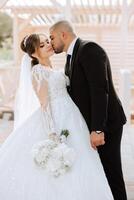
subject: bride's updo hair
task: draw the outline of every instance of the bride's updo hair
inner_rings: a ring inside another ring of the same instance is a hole
[[[31,34],[31,35],[24,37],[24,38],[21,43],[21,45],[20,45],[22,50],[29,55],[32,59],[31,63],[32,65],[33,66],[37,64],[39,64],[39,63],[38,59],[32,56],[33,53],[35,53],[35,51],[38,47],[39,49],[40,43],[40,41],[39,34]]]

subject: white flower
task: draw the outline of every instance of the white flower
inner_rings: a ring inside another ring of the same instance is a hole
[[[42,141],[33,146],[32,152],[34,161],[35,161],[36,165],[45,169],[46,169],[47,172],[56,177],[57,177],[64,174],[65,173],[71,168],[75,159],[75,154],[74,149],[70,148],[65,142],[66,142],[66,138],[65,135],[57,135],[56,133],[52,133],[50,134],[49,135],[49,139]]]
[[[60,138],[61,142],[65,143],[67,139],[65,135],[61,135]]]

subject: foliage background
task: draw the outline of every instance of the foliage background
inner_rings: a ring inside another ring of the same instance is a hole
[[[0,12],[0,62],[2,63],[7,61],[12,60],[13,56],[12,51],[12,29],[13,25],[12,27],[13,22],[12,18],[8,14]]]

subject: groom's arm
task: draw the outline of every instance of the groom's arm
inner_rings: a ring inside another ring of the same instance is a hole
[[[106,124],[107,120],[108,100],[108,88],[107,69],[107,57],[105,53],[101,47],[94,43],[87,43],[83,48],[81,52],[80,62],[84,71],[85,76],[87,80],[88,84],[90,101],[91,113],[90,112],[91,120],[91,131],[95,131],[97,130],[104,131],[105,129]]]

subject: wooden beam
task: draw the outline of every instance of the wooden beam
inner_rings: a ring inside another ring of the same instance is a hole
[[[48,6],[41,6],[43,7],[37,6],[13,6],[15,7],[11,6],[6,6],[5,9],[7,10],[11,10],[12,13],[15,13],[13,12],[20,14],[30,14],[28,13],[33,14],[40,14],[38,13],[42,14],[40,13],[45,14],[43,13],[48,14],[55,14],[59,13],[59,10],[57,8]]]
[[[55,8],[57,7],[45,6],[41,6],[43,7],[37,6],[17,6],[11,7],[13,6],[8,6],[4,8],[6,9],[10,9],[14,14],[14,12],[18,12],[19,14],[30,13],[38,13],[36,14],[40,13],[45,14],[43,13],[48,14],[55,14],[59,13],[59,9]],[[81,14],[96,14],[97,12],[102,13],[107,13],[111,14],[116,13],[118,14],[121,13],[121,6],[111,7],[110,6],[104,7],[99,7],[99,10],[98,7],[89,7],[87,6],[83,8],[83,6],[75,5],[76,6],[71,6],[71,12],[76,14],[80,13]],[[61,13],[63,10],[63,6],[61,11],[60,9]]]
[[[59,8],[50,6],[16,6],[10,7],[12,6],[6,6],[5,9],[11,9],[12,13],[16,13],[16,15],[26,14],[31,15],[31,19],[29,18],[27,22],[26,21],[24,25],[22,25],[22,30],[25,25],[27,26],[33,18],[32,16],[35,16],[39,14],[43,17],[45,12],[45,16],[44,20],[45,22],[50,24],[55,22],[54,17],[55,19],[57,14],[61,14],[61,17],[63,17],[62,13],[63,15],[64,13],[65,18],[69,20],[70,19],[74,21],[72,22],[77,22],[81,24],[84,23],[96,24],[97,25],[101,23],[103,26],[106,22],[107,24],[113,22],[114,22],[113,17],[114,16],[116,16],[115,25],[115,26],[120,23],[120,19],[119,19],[122,14],[122,7],[119,3],[119,1],[116,2],[118,3],[114,6],[108,6],[104,5],[104,0],[103,1],[103,6],[97,6],[99,5],[93,6],[89,6],[91,5],[91,1],[87,0],[87,7],[81,0],[81,5],[77,4],[74,0],[74,4],[72,5],[71,6],[71,2],[65,6],[65,10],[64,7],[60,5],[60,8],[63,8],[59,10]],[[132,13],[132,10],[134,9],[134,2],[132,5],[132,2],[129,6],[129,13],[133,14]],[[110,22],[109,20],[108,22],[107,16],[108,14],[111,18]],[[52,1],[56,3],[58,1],[53,0]],[[50,19],[51,20],[46,20],[46,18]],[[68,2],[71,0],[65,0]],[[95,18],[96,15],[96,21],[94,20]],[[38,21],[38,25],[40,24]],[[127,19],[130,20],[130,18]],[[132,8],[130,7],[133,7],[133,9]]]
[[[98,15],[98,11],[100,13],[107,14],[111,14],[116,13],[114,14],[118,13],[117,14],[121,13],[121,7],[116,7],[116,10],[113,6],[113,8],[109,7],[107,7],[107,9],[104,7],[100,7],[99,9],[96,7],[91,7],[93,8],[89,7],[85,7],[84,9],[80,6],[73,6],[72,9],[72,13],[75,14],[95,14],[97,13]]]
[[[86,33],[90,32],[94,34],[97,32],[101,32],[100,31],[105,33],[106,32],[110,33],[113,32],[119,32],[120,30],[120,26],[118,25],[114,26],[116,25],[107,25],[109,24],[101,25],[102,24],[98,25],[93,25],[88,23],[84,23],[84,25],[81,21],[81,23],[73,23],[73,26],[76,28],[74,29],[79,31],[77,32],[81,32]],[[44,25],[42,25],[38,27],[40,29],[38,30],[44,30],[45,27],[45,30],[49,30],[50,25],[48,24]],[[31,27],[35,28],[37,27],[36,25]]]

